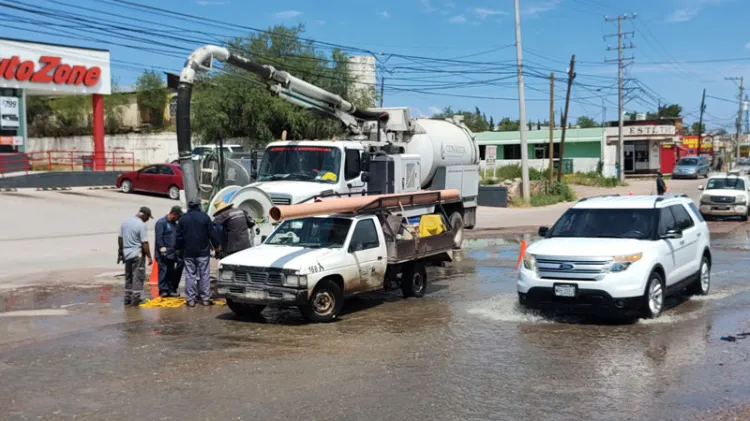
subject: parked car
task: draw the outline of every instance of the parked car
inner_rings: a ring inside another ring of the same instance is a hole
[[[697,179],[700,177],[704,177],[708,178],[710,170],[710,163],[707,157],[703,156],[688,156],[680,159],[675,165],[672,176],[673,179],[682,178],[692,178]]]
[[[743,221],[747,221],[749,212],[748,203],[750,200],[750,179],[742,169],[723,174],[719,174],[711,177],[708,181],[705,187],[701,185],[698,189],[704,191],[700,199],[700,213],[707,219],[717,216],[722,217],[738,217]]]
[[[709,293],[712,258],[710,247],[708,226],[693,201],[686,196],[668,194],[663,196],[617,196],[584,198],[571,207],[551,228],[541,227],[539,233],[542,239],[530,245],[524,255],[517,282],[520,305],[531,308],[553,307],[571,312],[591,312],[595,314],[658,317],[665,308],[665,298],[685,290],[694,295],[705,295]]]
[[[116,187],[125,193],[131,193],[137,191],[164,194],[168,195],[172,199],[179,200],[179,193],[183,188],[183,181],[181,169],[178,165],[168,164],[159,164],[145,167],[139,170],[120,174],[117,179]]]

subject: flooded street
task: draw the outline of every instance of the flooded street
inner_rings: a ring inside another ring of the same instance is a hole
[[[429,272],[433,279],[423,300],[376,293],[350,300],[339,322],[325,325],[306,324],[296,311],[267,309],[261,321],[236,320],[226,308],[122,309],[120,286],[83,289],[40,289],[3,293],[0,302],[0,420],[52,419],[109,420],[263,420],[267,419],[368,420],[694,420],[711,410],[744,404],[750,396],[750,381],[747,376],[750,339],[727,342],[719,338],[750,331],[750,259],[746,232],[715,236],[712,292],[707,298],[675,299],[660,319],[631,323],[570,317],[553,320],[518,309],[515,288],[516,240],[473,240],[455,264]]]

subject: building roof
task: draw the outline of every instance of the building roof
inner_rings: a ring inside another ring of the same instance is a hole
[[[502,132],[483,132],[475,133],[476,140],[479,145],[508,145],[520,143],[520,131],[506,131]],[[588,128],[584,129],[576,128],[566,129],[566,143],[589,142],[601,142],[603,138],[604,128]],[[531,144],[549,143],[549,130],[532,130],[527,132],[527,142]],[[559,144],[562,133],[562,129],[555,129],[553,132],[553,141]]]

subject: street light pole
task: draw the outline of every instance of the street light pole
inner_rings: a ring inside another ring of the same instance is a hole
[[[526,117],[523,72],[523,65],[521,41],[520,16],[519,0],[514,0],[515,12],[515,30],[517,63],[518,93],[519,107],[520,135],[521,157],[522,179],[522,196],[525,201],[530,201],[530,186],[528,162],[527,130]]]

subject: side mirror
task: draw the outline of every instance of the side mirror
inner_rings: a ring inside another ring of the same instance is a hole
[[[369,152],[365,151],[362,153],[361,162],[362,171],[367,172],[368,172],[370,168],[371,156]]]
[[[538,228],[538,235],[542,237],[546,237],[549,232],[549,227],[543,226]]]
[[[366,183],[367,182],[369,181],[369,174],[366,172],[362,172],[361,175],[361,181]]]
[[[698,188],[698,190],[702,191],[703,189],[704,191],[704,187],[703,185],[699,185]]]
[[[679,229],[675,229],[673,230],[668,230],[666,234],[661,237],[663,239],[677,239],[682,238],[682,231]]]

